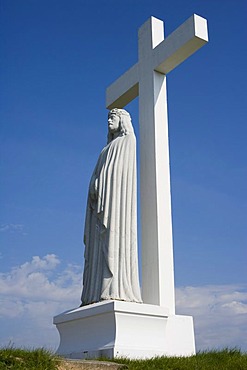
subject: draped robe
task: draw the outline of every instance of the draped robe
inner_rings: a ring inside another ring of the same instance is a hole
[[[140,292],[138,273],[137,240],[136,186],[136,141],[133,132],[115,138],[103,148],[93,173],[90,183],[87,205],[84,236],[85,251],[84,255],[85,261],[84,266],[82,300],[82,305],[88,304],[104,300],[112,299],[136,302],[142,302]]]

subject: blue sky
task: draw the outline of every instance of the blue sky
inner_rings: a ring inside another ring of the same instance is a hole
[[[105,89],[118,77],[137,61],[138,28],[152,15],[165,21],[165,34],[168,35],[194,13],[207,18],[210,42],[168,75],[168,97],[175,273],[178,312],[194,315],[198,348],[216,347],[237,345],[247,351],[246,335],[247,326],[246,243],[246,186],[247,174],[246,127],[247,105],[246,98],[247,32],[246,21],[247,3],[243,0],[172,0],[163,1],[153,0],[98,1],[70,0],[1,0],[1,102],[0,111],[1,133],[0,296],[1,346],[10,342],[19,345],[48,345],[55,348],[58,343],[58,336],[51,322],[53,315],[79,304],[83,263],[83,251],[82,238],[88,183],[97,157],[106,140],[107,128],[107,111],[105,107]],[[138,99],[127,107],[131,114],[138,139]]]

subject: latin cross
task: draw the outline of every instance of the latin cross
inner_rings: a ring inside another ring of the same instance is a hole
[[[166,81],[166,75],[201,47],[208,41],[207,20],[195,14],[164,40],[164,26],[162,20],[152,17],[140,28],[138,45],[139,53],[139,61],[109,87],[106,94],[106,105],[108,109],[116,108],[122,108],[139,95],[140,149],[140,191],[141,213],[142,253],[142,295],[144,303],[146,303],[168,307],[170,314],[175,314],[174,273],[172,227],[170,181],[167,104]]]

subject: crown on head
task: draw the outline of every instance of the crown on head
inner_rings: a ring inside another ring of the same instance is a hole
[[[108,114],[109,115],[115,114],[116,115],[120,117],[121,115],[125,115],[130,116],[128,112],[126,110],[118,108],[114,108],[110,110]]]

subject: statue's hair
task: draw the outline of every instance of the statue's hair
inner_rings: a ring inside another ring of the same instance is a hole
[[[119,126],[119,135],[117,136],[124,136],[134,132],[133,125],[132,127],[131,117],[129,113],[126,110],[117,108],[113,108],[113,109],[109,111],[108,116],[112,115],[113,114],[117,115],[120,119]],[[108,130],[108,134],[107,141],[108,143],[112,141],[114,137],[114,134],[109,131]]]

